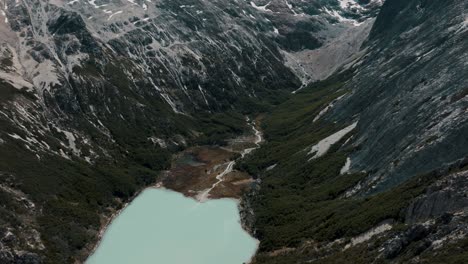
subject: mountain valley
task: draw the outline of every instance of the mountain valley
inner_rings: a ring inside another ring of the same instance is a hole
[[[194,197],[211,186],[204,198],[239,197],[242,225],[261,243],[252,263],[392,263],[464,263],[468,258],[468,86],[468,2],[461,0],[435,1],[421,0],[5,0],[0,2],[0,263],[84,263],[89,256],[109,219],[145,188],[160,184]],[[227,170],[227,182],[216,190],[218,175]]]

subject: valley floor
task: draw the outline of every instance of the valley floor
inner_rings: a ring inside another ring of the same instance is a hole
[[[189,148],[175,156],[171,169],[167,171],[158,185],[182,193],[187,196],[192,197],[202,202],[208,199],[229,198],[234,198],[238,199],[247,191],[255,180],[247,173],[234,169],[237,159],[242,159],[247,154],[259,147],[259,143],[263,140],[261,136],[261,132],[257,130],[259,118],[253,122],[249,122],[253,133],[248,133],[233,139],[229,140],[227,146],[197,146]]]

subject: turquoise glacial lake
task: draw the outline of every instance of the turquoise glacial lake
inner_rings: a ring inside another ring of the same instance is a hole
[[[257,249],[258,242],[242,229],[236,200],[229,199],[211,200],[201,203],[175,192],[162,189],[148,189],[143,192],[113,220],[107,229],[95,253],[87,259],[86,264],[241,264],[249,261]]]

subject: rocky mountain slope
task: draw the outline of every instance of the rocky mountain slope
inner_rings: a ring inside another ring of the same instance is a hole
[[[464,173],[467,138],[466,87],[467,35],[466,4],[461,0],[441,1],[317,0],[188,1],[160,0],[0,0],[0,221],[0,260],[6,263],[75,263],[86,259],[105,220],[140,190],[156,181],[159,171],[167,169],[171,155],[191,145],[216,144],[245,130],[244,114],[268,113],[264,125],[268,142],[239,167],[261,178],[256,193],[245,200],[256,214],[248,219],[262,242],[257,263],[301,263],[305,261],[333,261],[348,257],[374,257],[383,253],[385,258],[400,261],[417,257],[410,248],[424,255],[430,249],[452,252],[444,241],[459,243],[465,227]],[[373,241],[367,232],[380,234]]]
[[[259,1],[252,1],[251,4],[271,21],[277,34],[276,41],[280,46],[283,54],[286,59],[286,65],[293,69],[298,77],[302,80],[304,86],[310,82],[323,79],[329,76],[343,63],[351,56],[358,52],[362,43],[366,38],[383,1],[378,0],[360,1],[353,1],[343,0],[337,1],[331,0],[309,1],[263,0]]]
[[[114,123],[126,125],[128,117],[124,116],[135,112],[134,107],[145,113],[148,119],[168,119],[168,115],[178,119],[201,112],[234,110],[238,112],[263,109],[300,85],[294,71],[305,71],[297,75],[306,83],[310,80],[309,74],[295,59],[312,48],[338,45],[333,51],[340,53],[332,59],[325,55],[322,59],[327,65],[313,67],[313,71],[321,71],[311,79],[326,77],[357,49],[370,27],[356,27],[355,23],[364,23],[370,11],[360,5],[348,5],[334,1],[308,5],[284,1],[271,3],[264,10],[252,2],[196,1],[192,3],[171,1],[13,1],[3,0],[0,27],[2,34],[1,54],[2,66],[0,73],[7,94],[22,93],[34,98],[5,103],[4,119],[16,127],[25,126],[28,139],[14,131],[5,131],[4,140],[20,137],[36,150],[68,156],[73,155],[89,161],[102,154],[84,131],[91,129],[109,138],[107,119]],[[50,149],[37,138],[54,126],[53,130],[66,138],[60,142],[65,146],[62,152]],[[349,50],[336,43],[337,36],[346,30],[363,32]],[[90,153],[81,153],[80,144],[86,145]],[[372,2],[364,6],[374,11],[376,4]],[[165,115],[151,113],[154,107]],[[85,118],[83,125],[75,118]]]
[[[468,122],[466,81],[468,70],[467,15],[468,6],[465,0],[444,2],[387,0],[384,4],[360,53],[331,78],[308,86],[273,111],[264,122],[265,135],[268,142],[245,163],[240,168],[258,176],[260,182],[256,191],[247,198],[246,207],[255,213],[246,217],[262,243],[255,263],[345,263],[351,259],[356,263],[466,263],[467,207],[466,190]]]
[[[81,262],[87,257],[106,218],[127,201],[140,189],[156,181],[159,171],[168,167],[171,155],[187,146],[197,144],[216,144],[246,129],[243,114],[268,111],[301,86],[303,77],[295,75],[296,69],[288,63],[283,53],[321,46],[337,34],[321,38],[312,47],[307,43],[315,36],[326,36],[329,27],[353,28],[358,26],[347,20],[342,25],[336,15],[352,16],[352,6],[341,7],[337,0],[317,6],[311,1],[311,11],[297,20],[295,14],[307,6],[303,3],[277,2],[276,16],[272,16],[250,1],[238,1],[92,0],[19,0],[1,0],[0,5],[0,198],[2,202],[0,222],[0,259],[7,263],[58,263]],[[288,20],[302,21],[315,27],[310,33],[286,33],[297,26]],[[358,16],[355,21],[365,19]]]

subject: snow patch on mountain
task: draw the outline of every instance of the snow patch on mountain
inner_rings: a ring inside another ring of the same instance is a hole
[[[330,103],[317,114],[313,120],[314,124],[316,122],[323,116],[332,108],[333,108],[335,104],[343,98],[343,97],[347,95],[345,94],[337,98]]]
[[[341,168],[340,173],[340,175],[347,174],[350,170],[351,166],[351,162],[352,162],[350,157],[347,157],[345,165]]]
[[[311,147],[310,150],[307,155],[310,155],[315,154],[308,161],[321,157],[327,153],[331,146],[339,141],[350,132],[355,129],[358,123],[357,121],[349,126],[323,139],[316,144]]]
[[[251,6],[260,11],[267,12],[273,12],[267,8],[268,6],[271,2],[271,1],[269,2],[265,5],[261,6],[257,6],[254,2],[250,2]]]

